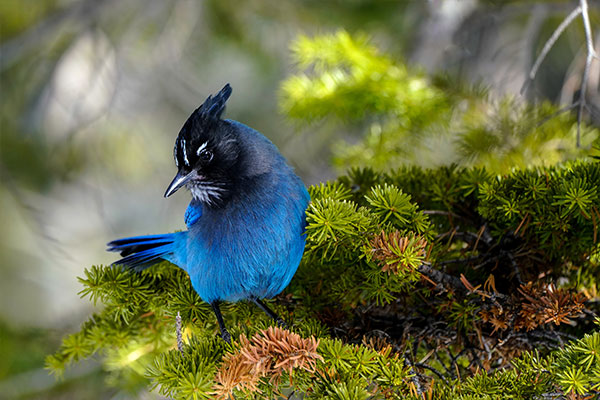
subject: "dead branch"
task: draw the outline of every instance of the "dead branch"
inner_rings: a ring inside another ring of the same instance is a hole
[[[577,129],[576,144],[578,148],[581,146],[581,124],[583,116],[583,110],[587,108],[585,97],[588,83],[591,64],[594,58],[598,58],[594,48],[588,9],[588,4],[587,0],[579,0],[580,4],[562,21],[546,42],[540,54],[537,58],[530,72],[528,77],[521,90],[522,95],[526,89],[534,79],[540,66],[560,36],[573,21],[581,14],[583,22],[585,34],[587,52],[585,66],[579,92],[579,99],[572,105],[565,109],[558,111],[561,113],[571,108],[578,107],[577,118]]]
[[[579,6],[571,12],[561,23],[546,42],[540,54],[536,60],[529,74],[529,78],[524,84],[521,90],[521,95],[529,84],[534,80],[538,70],[541,64],[562,33],[570,24],[582,11],[581,5]]]
[[[577,117],[577,147],[580,147],[580,137],[581,123],[584,106],[586,105],[585,94],[589,77],[589,70],[595,54],[591,29],[589,18],[587,0],[580,0],[581,13],[583,21],[586,40],[587,53],[585,66],[582,80],[580,88],[579,107]]]

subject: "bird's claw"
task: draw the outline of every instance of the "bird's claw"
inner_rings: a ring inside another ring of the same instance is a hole
[[[231,344],[231,337],[230,333],[226,330],[222,330],[221,333],[221,338],[226,342],[229,344]]]
[[[275,321],[278,326],[285,329],[288,329],[288,325],[287,324],[282,318],[278,317]]]

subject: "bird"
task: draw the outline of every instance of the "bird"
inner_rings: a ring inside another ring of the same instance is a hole
[[[272,142],[259,132],[237,121],[222,118],[226,103],[232,92],[231,86],[227,83],[217,94],[209,96],[187,119],[176,138],[173,154],[177,172],[163,196],[167,198],[184,186],[192,195],[184,216],[186,230],[171,233],[124,238],[108,242],[108,251],[119,252],[122,258],[111,265],[139,272],[165,259],[188,273],[193,288],[202,300],[210,304],[216,317],[222,339],[230,343],[231,337],[224,322],[219,305],[223,302],[252,301],[278,324],[285,327],[286,323],[261,300],[281,293],[288,286],[300,263],[306,243],[306,210],[311,199],[305,185]]]

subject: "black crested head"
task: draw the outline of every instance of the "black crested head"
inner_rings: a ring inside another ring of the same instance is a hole
[[[221,121],[221,116],[224,112],[226,103],[232,92],[230,85],[226,84],[216,96],[209,95],[205,102],[192,113],[180,131],[175,143],[174,152],[175,162],[178,168],[184,166],[193,167],[198,156],[198,150],[202,145],[216,136],[213,131],[216,129]]]
[[[226,84],[217,95],[208,97],[202,105],[192,113],[181,129],[175,142],[174,157],[178,172],[165,193],[166,198],[183,186],[188,187],[194,198],[208,205],[217,206],[223,202],[229,195],[234,180],[238,173],[237,166],[241,149],[227,122],[221,119],[226,103],[232,92],[230,85]]]

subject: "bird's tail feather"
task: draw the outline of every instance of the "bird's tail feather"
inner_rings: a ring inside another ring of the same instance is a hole
[[[136,271],[141,271],[156,263],[158,259],[168,257],[173,251],[175,238],[175,234],[162,234],[160,235],[142,236],[126,238],[115,240],[108,243],[108,251],[119,252],[123,258],[112,264],[114,265],[121,265]]]

